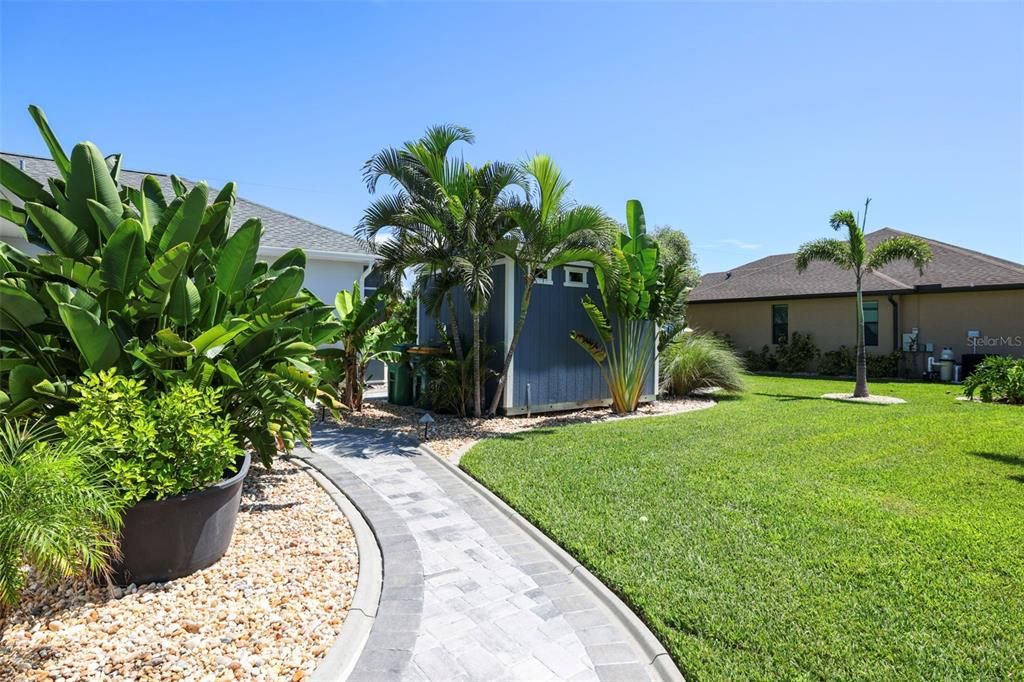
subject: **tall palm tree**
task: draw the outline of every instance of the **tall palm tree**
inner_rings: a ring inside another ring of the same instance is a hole
[[[507,349],[495,392],[489,407],[489,414],[495,414],[500,403],[508,372],[526,320],[537,273],[577,261],[589,262],[599,266],[607,265],[607,255],[617,224],[598,208],[584,205],[573,205],[567,196],[572,181],[565,178],[556,164],[547,155],[539,154],[522,163],[522,169],[527,179],[526,199],[515,203],[508,212],[516,227],[516,241],[504,241],[503,247],[523,276],[523,293],[511,342]]]
[[[849,210],[835,211],[830,220],[830,226],[837,231],[845,227],[848,235],[846,240],[824,238],[805,243],[798,250],[795,263],[797,271],[803,273],[813,261],[829,262],[845,270],[852,270],[855,276],[856,290],[857,324],[856,355],[857,363],[854,397],[868,397],[862,283],[863,275],[893,262],[902,260],[911,261],[923,274],[923,268],[932,258],[931,250],[926,242],[915,237],[902,235],[884,239],[869,250],[866,243],[864,230],[870,198],[865,201],[864,212],[860,220]]]
[[[453,295],[458,281],[452,267],[456,233],[446,223],[417,204],[431,201],[436,194],[430,169],[435,175],[447,165],[449,149],[458,142],[472,144],[476,138],[468,128],[455,125],[438,125],[427,129],[423,136],[398,148],[389,147],[375,154],[363,166],[363,177],[369,191],[375,194],[379,180],[388,178],[394,191],[374,199],[366,210],[356,233],[367,240],[373,250],[380,258],[374,269],[383,280],[380,289],[399,288],[408,268],[415,267],[414,293],[418,299],[428,293],[433,295],[428,308],[432,315],[439,316],[441,308],[447,305],[455,354],[460,363],[465,359]]]
[[[512,187],[524,187],[522,172],[513,164],[489,163],[476,167],[448,155],[451,145],[458,141],[473,142],[470,130],[456,126],[435,126],[418,141],[405,143],[401,149],[388,148],[373,156],[364,167],[364,177],[372,193],[381,177],[390,177],[396,192],[374,200],[357,230],[361,236],[375,245],[381,231],[388,231],[392,239],[375,248],[382,256],[381,269],[391,281],[410,268],[414,269],[418,287],[429,281],[439,282],[443,294],[447,296],[454,337],[458,336],[457,318],[451,297],[458,286],[466,297],[472,317],[472,345],[474,381],[474,417],[482,415],[481,358],[481,321],[488,308],[493,290],[492,270],[495,260],[506,250],[502,243],[514,240],[510,235],[514,227],[507,212],[514,203]]]

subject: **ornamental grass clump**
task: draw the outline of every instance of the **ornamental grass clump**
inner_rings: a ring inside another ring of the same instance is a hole
[[[234,422],[222,413],[220,406],[220,388],[199,388],[187,383],[176,384],[165,392],[147,396],[145,383],[105,369],[98,373],[90,373],[73,386],[75,411],[56,420],[68,438],[92,444],[102,452],[101,465],[106,471],[114,488],[128,505],[150,499],[157,500],[198,490],[218,481],[234,471],[235,462],[242,452],[232,431]]]
[[[728,392],[742,392],[745,387],[743,376],[743,362],[725,342],[711,335],[697,334],[685,334],[668,347],[662,359],[662,390],[669,396],[687,396],[700,389],[719,388]]]
[[[77,575],[102,574],[116,553],[116,537],[121,524],[122,499],[110,487],[101,467],[95,467],[98,449],[79,439],[61,439],[60,431],[50,422],[5,419],[0,429],[0,630],[2,634],[8,610],[17,604],[26,582],[26,565],[43,579],[50,582]]]

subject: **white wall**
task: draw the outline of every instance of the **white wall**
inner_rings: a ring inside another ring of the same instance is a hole
[[[333,306],[337,292],[342,289],[351,290],[353,283],[359,281],[363,273],[364,263],[317,259],[309,258],[307,262],[304,285],[328,305]],[[28,255],[34,255],[44,252],[40,248],[5,230],[0,229],[0,239]],[[260,253],[258,259],[273,262],[280,255]]]
[[[343,289],[351,291],[353,284],[359,281],[363,273],[364,264],[352,262],[324,260],[308,258],[306,268],[304,285],[326,304],[332,306],[338,291]],[[272,262],[277,256],[265,256],[261,254],[261,258]]]
[[[43,249],[36,246],[21,237],[13,235],[0,227],[0,240],[7,243],[27,255],[32,256],[43,253]]]

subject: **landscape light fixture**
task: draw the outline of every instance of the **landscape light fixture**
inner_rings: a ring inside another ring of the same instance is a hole
[[[419,418],[419,423],[423,425],[423,439],[424,441],[428,439],[428,433],[429,425],[435,421],[429,413],[424,413],[420,419]]]

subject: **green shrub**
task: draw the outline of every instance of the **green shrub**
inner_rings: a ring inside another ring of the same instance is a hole
[[[778,361],[768,345],[764,345],[760,351],[747,350],[742,354],[742,358],[747,369],[753,372],[769,372],[778,370]]]
[[[902,357],[902,351],[895,351],[891,353],[882,355],[872,354],[867,354],[867,373],[869,377],[883,377],[890,378],[899,376],[899,363]]]
[[[331,391],[321,386],[312,363],[316,346],[334,341],[339,329],[329,309],[303,287],[306,258],[300,249],[291,250],[271,264],[256,262],[262,231],[260,220],[252,217],[233,230],[236,190],[232,182],[213,194],[204,182],[190,187],[172,175],[173,195],[168,196],[155,176],[146,176],[137,188],[119,182],[120,155],[105,157],[91,142],[76,144],[68,160],[38,108],[30,107],[60,171],[45,187],[6,160],[0,160],[0,184],[14,201],[0,200],[0,217],[20,226],[27,240],[44,251],[32,257],[4,243],[0,250],[0,413],[10,417],[34,413],[57,415],[70,411],[70,387],[84,372],[116,368],[120,374],[140,379],[153,389],[167,389],[182,382],[219,387],[219,406],[231,416],[238,442],[252,446],[267,464],[280,445],[289,450],[297,439],[307,439],[312,415],[306,402],[318,398],[331,405]]]
[[[114,487],[128,504],[147,499],[160,499],[201,489],[223,478],[242,452],[232,432],[232,421],[223,415],[220,406],[221,388],[201,388],[182,382],[151,398],[146,395],[146,385],[142,382],[108,370],[89,374],[72,387],[76,396],[70,399],[79,409],[56,420],[67,437],[93,444],[104,451],[103,464]]]
[[[473,384],[473,356],[466,356],[462,362],[455,358],[453,340],[439,323],[438,328],[442,340],[449,349],[450,356],[434,357],[427,358],[418,370],[424,378],[424,385],[418,400],[420,407],[463,417],[470,413],[474,397]],[[482,363],[481,370],[481,389],[484,394],[487,382],[496,377],[498,373]],[[481,350],[481,363],[494,356],[496,352],[495,346],[483,344]]]
[[[724,341],[709,335],[695,334],[685,334],[668,346],[661,361],[661,378],[662,390],[669,395],[682,396],[691,394],[697,389],[717,387],[727,391],[736,392],[744,390],[743,373],[743,362]]]
[[[826,376],[853,376],[856,371],[856,357],[854,351],[843,344],[836,350],[824,352],[817,365],[817,373]],[[888,354],[881,355],[869,353],[866,358],[868,377],[885,378],[897,377],[899,373],[899,363],[903,355],[899,350]]]
[[[810,370],[811,366],[820,354],[820,350],[814,343],[812,334],[806,333],[794,332],[788,342],[779,344],[775,354],[778,361],[778,369],[783,372],[790,373],[805,372]]]
[[[1013,404],[1024,404],[1024,358],[1020,359],[998,356],[992,356],[984,359],[964,382],[964,394],[972,398],[977,392],[983,402],[1004,401]]]
[[[794,332],[789,340],[781,339],[774,353],[768,345],[763,346],[759,354],[749,350],[742,355],[747,368],[751,371],[777,371],[787,373],[807,372],[820,355],[820,351],[813,341],[813,336],[809,333]]]
[[[854,376],[856,369],[856,360],[855,355],[851,349],[842,344],[838,349],[824,352],[819,361],[817,367],[817,372],[822,375],[829,376]]]
[[[45,580],[54,580],[84,573],[97,574],[105,570],[109,559],[116,553],[116,537],[121,524],[122,501],[111,489],[95,465],[96,448],[79,440],[60,440],[60,431],[51,424],[5,419],[0,430],[0,608],[0,617],[17,602],[25,583],[24,566],[30,566]]]

